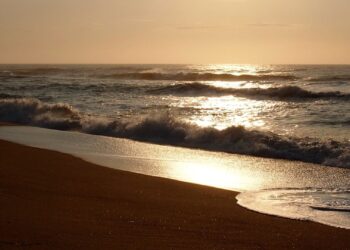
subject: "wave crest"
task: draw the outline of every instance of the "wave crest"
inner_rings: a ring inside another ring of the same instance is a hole
[[[176,73],[172,74],[166,73],[168,74],[162,73],[147,73],[122,73],[106,75],[102,75],[99,77],[106,78],[122,79],[135,80],[151,80],[155,81],[160,80],[188,81],[260,81],[283,80],[296,80],[298,77],[291,75],[271,75],[267,74],[263,75],[247,75],[249,74],[241,75],[224,74],[204,73]]]
[[[218,87],[200,83],[194,82],[195,83],[179,84],[173,85],[150,90],[149,93],[158,94],[165,94],[185,96],[212,96],[231,95],[247,97],[263,97],[283,99],[306,99],[329,98],[341,98],[350,99],[350,94],[338,92],[339,91],[325,92],[314,92],[306,90],[296,86],[289,86],[266,88],[226,88]]]
[[[64,130],[81,129],[81,117],[78,111],[73,108],[69,105],[60,103],[54,104],[50,104],[44,103],[36,99],[28,98],[11,98],[9,99],[0,99],[0,117],[1,121],[13,122],[16,123],[43,127]]]
[[[339,142],[331,140],[323,142],[305,138],[283,137],[272,133],[246,129],[240,126],[233,126],[223,130],[219,130],[209,127],[205,128],[178,120],[169,113],[133,120],[105,120],[85,116],[77,110],[66,104],[47,104],[35,99],[0,99],[0,121],[13,122],[23,124],[63,130],[75,130],[92,134],[134,139],[142,141],[209,150],[273,158],[289,159],[340,167],[350,167],[350,142]]]

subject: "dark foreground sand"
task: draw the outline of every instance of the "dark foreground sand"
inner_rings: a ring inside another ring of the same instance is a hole
[[[212,188],[114,170],[94,165],[71,156],[46,150],[37,149],[0,141],[0,249],[123,249],[127,248],[152,249],[186,248],[203,249],[207,248],[224,249],[350,249],[350,230],[342,230],[310,222],[303,222],[269,216],[249,211],[236,205],[235,198],[236,193]]]

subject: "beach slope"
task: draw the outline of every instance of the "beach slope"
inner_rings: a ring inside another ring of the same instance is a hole
[[[215,249],[350,249],[350,230],[339,229],[315,223],[285,219],[253,212],[236,205],[235,192],[115,170],[88,163],[72,156],[47,150],[33,148],[0,140],[0,249],[128,249],[132,248],[147,249]]]

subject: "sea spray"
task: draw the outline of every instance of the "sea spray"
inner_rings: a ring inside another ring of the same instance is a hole
[[[241,126],[232,126],[222,130],[211,127],[203,127],[190,123],[184,122],[168,112],[156,115],[152,114],[136,119],[131,118],[114,120],[95,117],[86,115],[69,105],[63,103],[49,104],[33,98],[9,98],[0,100],[0,121],[13,122],[21,124],[64,130],[78,130],[86,133],[116,137],[127,138],[142,141],[209,150],[265,157],[304,161],[338,167],[350,168],[350,142],[341,142],[330,140],[323,141],[309,138],[287,137],[264,131],[249,130]]]

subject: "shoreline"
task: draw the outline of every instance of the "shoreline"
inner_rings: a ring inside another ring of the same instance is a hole
[[[34,148],[0,140],[0,174],[1,208],[0,247],[5,249],[29,247],[33,249],[86,248],[90,249],[105,248],[187,248],[286,249],[290,248],[299,249],[313,248],[322,249],[345,249],[350,247],[350,230],[335,228],[312,222],[292,220],[258,213],[243,208],[236,204],[235,196],[239,193],[225,190],[156,177],[147,176],[103,167],[86,162],[73,156],[48,150]]]

